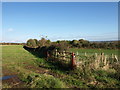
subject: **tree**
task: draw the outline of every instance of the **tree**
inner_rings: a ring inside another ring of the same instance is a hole
[[[77,40],[73,40],[72,43],[72,44],[75,48],[76,46],[77,48],[78,42]]]
[[[34,39],[34,40],[36,44],[36,46],[39,46],[39,41],[36,39]]]
[[[36,48],[37,47],[36,40],[34,39],[30,39],[28,40],[26,45],[29,47]]]
[[[41,38],[43,39],[39,40],[39,46],[41,46],[41,47],[46,45],[47,40],[45,38]]]

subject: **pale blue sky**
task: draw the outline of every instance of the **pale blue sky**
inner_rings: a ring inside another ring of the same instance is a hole
[[[47,36],[48,36],[49,39],[53,41],[60,40],[66,40],[81,39],[81,38],[92,41],[117,40],[118,38],[118,3],[116,2],[95,2],[74,2],[76,3],[70,2],[56,2],[58,3],[51,2],[47,3],[37,2],[36,3],[30,2],[20,2],[16,3],[14,2],[9,3],[7,2],[2,4],[3,26],[3,41],[6,42],[26,42],[29,38],[33,38],[40,39],[40,35]]]

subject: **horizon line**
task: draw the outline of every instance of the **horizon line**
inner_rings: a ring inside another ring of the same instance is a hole
[[[102,42],[103,41],[103,42],[106,41],[107,42],[107,41],[120,41],[119,39],[118,40],[87,40],[87,41],[89,41],[89,42]],[[12,41],[0,41],[0,43],[26,43],[26,42],[23,42],[21,41],[21,42],[12,42]],[[55,41],[52,41],[50,40],[51,42],[56,42],[56,41],[72,41],[72,40],[55,40]],[[73,40],[76,40],[76,39],[73,39]],[[86,40],[86,39],[83,39],[83,40]],[[49,39],[48,39],[49,40]],[[80,40],[80,39],[79,39]]]

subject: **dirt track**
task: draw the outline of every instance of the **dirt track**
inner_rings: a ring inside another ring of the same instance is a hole
[[[4,85],[5,84],[9,85],[11,88],[23,88],[24,86],[24,82],[22,82],[19,78],[17,73],[13,72],[12,72],[9,70],[5,68],[2,68],[2,71],[3,77],[8,76],[14,76],[10,78],[5,80],[6,79],[2,80],[2,84]]]
[[[3,73],[2,71],[3,75],[3,77],[8,76],[14,76],[10,78],[5,80],[2,80],[2,83],[3,85],[6,84],[12,88],[28,88],[24,85],[26,84],[20,80],[18,76],[18,73],[16,72],[12,72],[6,68],[2,68]],[[64,78],[65,76],[60,75],[56,73],[50,71],[44,68],[40,67],[36,67],[28,65],[24,68],[32,71],[34,71],[36,73],[42,74],[46,74],[51,75],[57,78],[61,77]]]

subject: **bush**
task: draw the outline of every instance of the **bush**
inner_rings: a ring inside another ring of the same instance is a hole
[[[59,51],[64,51],[65,49],[65,52],[68,48],[68,45],[65,43],[53,43],[55,44],[51,44],[48,48],[48,51],[54,51],[56,49]]]
[[[26,45],[29,47],[34,48],[38,47],[37,43],[38,45],[38,41],[35,39],[30,39],[28,40]]]
[[[67,50],[69,45],[67,45],[69,44],[65,42],[61,42],[61,44],[60,42],[56,48],[60,51],[66,50],[65,51]]]
[[[45,46],[50,46],[51,42],[51,41],[44,38],[42,38],[42,39],[38,41],[38,43],[40,47]]]

